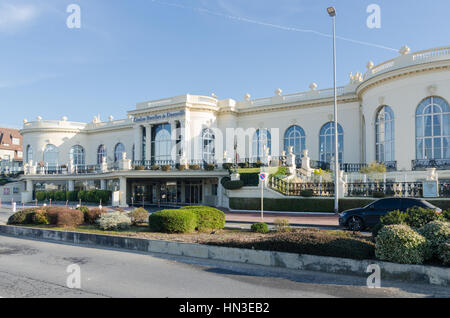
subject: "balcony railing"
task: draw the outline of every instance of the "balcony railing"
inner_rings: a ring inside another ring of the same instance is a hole
[[[446,170],[450,169],[450,159],[423,159],[419,160],[413,160],[412,163],[412,170],[415,171],[425,170],[428,168],[435,168],[439,170]]]

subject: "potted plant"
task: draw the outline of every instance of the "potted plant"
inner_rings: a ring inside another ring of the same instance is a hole
[[[213,164],[209,164],[205,165],[205,170],[208,171],[213,171],[215,169],[215,165]]]
[[[192,170],[200,170],[200,165],[198,164],[193,164],[189,166],[189,169]]]
[[[171,170],[171,166],[169,165],[163,165],[161,168],[162,171],[170,171]]]
[[[157,165],[153,165],[151,168],[151,170],[156,171],[156,170],[160,170],[160,167]]]
[[[137,165],[136,167],[135,165],[135,170],[141,171],[145,170],[145,166],[143,165]]]

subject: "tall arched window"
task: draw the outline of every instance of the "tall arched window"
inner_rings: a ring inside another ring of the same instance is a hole
[[[107,150],[106,148],[103,144],[99,146],[97,150],[97,164],[102,164],[103,160],[103,158],[106,158],[107,156]]]
[[[125,147],[122,143],[118,143],[115,147],[114,156],[114,161],[117,162],[122,159],[122,153],[126,152]]]
[[[133,144],[132,149],[132,161],[133,163],[136,159],[135,152],[136,151],[135,146],[136,148],[135,144]]]
[[[319,147],[320,151],[319,155],[320,161],[327,162],[331,162],[331,160],[334,156],[335,150],[335,135],[334,122],[329,122],[322,127],[320,131],[320,142]],[[343,152],[344,136],[342,126],[338,123],[338,144],[339,162],[342,163],[343,161]]]
[[[293,152],[296,156],[301,157],[306,147],[305,142],[305,133],[302,127],[298,126],[291,126],[286,132],[284,138],[284,149],[288,154],[289,152],[289,147],[293,147]]]
[[[29,162],[33,160],[33,149],[31,145],[28,145],[26,151],[26,162]]]
[[[58,166],[58,150],[56,146],[51,144],[47,144],[44,150],[43,160],[44,158],[44,163],[50,167],[53,167]]]
[[[383,106],[377,113],[375,125],[376,125],[376,161],[382,163],[387,162],[391,162],[395,161],[395,143],[394,114],[392,110],[389,106]]]
[[[422,101],[419,105],[416,112],[416,155],[417,159],[450,159],[450,108],[448,104],[444,99],[437,97],[429,97]]]
[[[72,160],[75,167],[76,166],[81,166],[85,165],[85,150],[82,146],[78,145],[76,145],[72,147],[70,151],[70,160]]]
[[[203,156],[203,160],[208,163],[213,163],[215,159],[215,136],[212,130],[212,129],[207,128],[203,130],[202,135],[202,144],[203,150],[202,148]]]
[[[153,149],[154,159],[158,161],[167,161],[172,159],[171,156],[172,145],[171,134],[171,128],[170,124],[163,124],[156,126],[153,130],[154,139],[153,145]]]
[[[265,149],[269,149],[269,155],[271,152],[271,135],[268,129],[258,129],[255,133],[253,137],[253,153],[254,159],[259,160],[265,155]]]

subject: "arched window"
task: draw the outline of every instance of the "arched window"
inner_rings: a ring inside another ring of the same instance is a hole
[[[162,124],[157,126],[153,130],[154,136],[154,140],[153,144],[154,148],[153,150],[154,155],[154,159],[158,161],[167,161],[171,160],[172,141],[171,138],[171,129],[170,124]]]
[[[126,152],[125,147],[122,143],[118,143],[115,147],[114,157],[114,161],[117,162],[122,159],[122,153]]]
[[[394,114],[392,110],[389,106],[384,106],[378,111],[375,124],[376,126],[376,161],[382,163],[387,162],[391,162],[395,161],[395,141],[394,118]]]
[[[205,129],[204,129],[202,134],[203,156],[203,160],[208,163],[213,163],[215,159],[215,136],[212,130],[208,128],[207,128]]]
[[[331,162],[331,160],[334,156],[335,150],[335,135],[334,122],[330,122],[325,124],[320,131],[320,142],[319,147],[320,151],[319,155],[320,161],[325,162]],[[344,138],[342,126],[338,123],[338,145],[339,163],[343,163],[343,148]]]
[[[135,152],[136,151],[135,146],[136,148],[135,144],[133,144],[132,149],[132,161],[133,163],[136,159]]]
[[[85,150],[82,146],[78,145],[76,145],[72,147],[70,151],[70,160],[72,160],[75,167],[76,166],[81,166],[85,165]]]
[[[429,97],[421,102],[418,107],[416,113],[416,155],[417,159],[450,159],[450,108],[448,104],[444,99],[437,97]]]
[[[33,149],[31,145],[28,145],[26,151],[26,162],[29,162],[33,160]]]
[[[44,158],[44,163],[50,167],[54,167],[58,166],[58,150],[56,146],[51,144],[47,144],[44,150],[43,160]]]
[[[269,148],[269,156],[271,152],[271,135],[268,129],[258,129],[255,133],[253,137],[253,153],[254,159],[259,160],[265,155],[265,150]]]
[[[107,150],[105,146],[104,145],[100,145],[97,150],[97,164],[102,164],[103,160],[103,158],[106,158],[107,156]]]
[[[288,154],[289,152],[289,147],[293,147],[293,152],[296,156],[301,157],[306,147],[305,142],[305,133],[302,127],[298,126],[291,126],[286,132],[284,138],[284,149]]]

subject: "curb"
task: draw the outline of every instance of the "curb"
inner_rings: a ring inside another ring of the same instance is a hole
[[[366,271],[369,265],[376,264],[380,266],[382,279],[398,280],[408,282],[423,283],[444,286],[450,286],[450,269],[437,267],[418,265],[405,265],[372,260],[356,260],[328,257],[295,254],[279,252],[254,250],[185,243],[153,240],[75,232],[70,232],[42,229],[0,225],[0,234],[12,236],[26,237],[41,240],[70,243],[78,245],[99,246],[144,252],[156,253],[241,263],[291,269],[312,271],[361,276],[367,277],[369,275]]]

